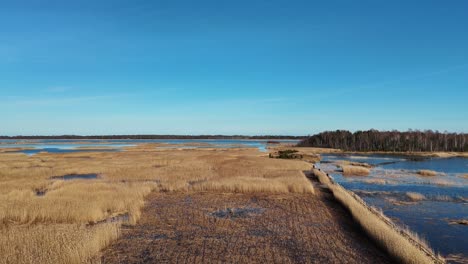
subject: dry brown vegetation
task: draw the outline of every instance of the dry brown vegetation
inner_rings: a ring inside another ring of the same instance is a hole
[[[346,160],[340,160],[333,162],[335,163],[342,166],[346,165],[357,166],[368,168],[372,168],[373,167],[369,164],[368,163],[354,162]]]
[[[91,261],[93,256],[117,236],[119,225],[102,222],[124,214],[130,224],[135,224],[140,216],[145,197],[152,191],[161,192],[177,191],[191,193],[197,192],[282,193],[314,193],[314,188],[301,172],[310,169],[311,165],[301,161],[277,160],[261,156],[257,150],[248,149],[157,150],[154,145],[141,145],[122,152],[96,152],[57,154],[42,153],[32,156],[20,154],[4,153],[0,155],[0,231],[2,235],[0,239],[0,253],[9,257],[0,259],[0,263],[79,263]],[[58,180],[51,177],[72,174],[93,174],[100,174],[99,178],[91,180]]]
[[[372,184],[378,184],[382,185],[387,184],[388,180],[383,179],[379,178],[374,178],[370,179],[366,179],[362,181],[364,182]]]
[[[421,201],[426,199],[426,197],[422,194],[415,192],[407,192],[406,195],[410,200],[415,201]]]
[[[93,259],[99,252],[99,250],[103,248],[118,237],[119,232],[119,228],[117,224],[107,223],[109,224],[102,224],[91,227],[87,227],[79,224],[44,224],[20,226],[1,229],[0,244],[0,263],[16,263],[20,264],[25,263],[82,263]]]
[[[0,148],[0,153],[4,153],[15,152],[23,150],[33,149],[31,148],[25,148],[21,147],[17,147],[15,148]]]
[[[312,163],[320,162],[321,158],[319,154],[308,151],[304,151],[303,149],[299,148],[293,148],[287,149],[283,147],[281,148],[277,147],[273,149],[270,149],[269,156],[271,158],[292,159],[297,159]]]
[[[433,184],[441,186],[454,186],[458,185],[457,183],[449,180],[444,179],[440,179],[436,178],[438,179],[434,179],[429,182],[429,184]]]
[[[461,253],[459,254],[450,254],[447,256],[446,257],[447,262],[450,263],[468,264],[468,256]]]
[[[324,148],[306,147],[296,147],[293,149],[299,150],[301,153],[313,155],[319,154],[332,153],[342,153],[343,151],[339,149],[328,148]],[[275,147],[270,147],[267,149],[276,150],[284,150],[292,148],[289,145],[288,147],[282,146],[279,146]]]
[[[467,225],[468,225],[468,219],[452,219],[448,221],[450,222],[448,223],[452,224]]]
[[[422,176],[436,176],[439,174],[435,171],[429,170],[419,170],[417,173]]]
[[[292,193],[283,194],[249,193],[183,193],[179,192],[165,193],[153,193],[149,195],[142,216],[137,225],[123,227],[121,237],[103,251],[103,263],[252,263],[392,263],[387,255],[375,246],[359,229],[340,204],[333,199],[331,194],[318,188],[315,195]]]
[[[314,169],[314,173],[322,183],[326,184],[331,190],[336,199],[340,201],[351,213],[353,217],[372,238],[381,246],[386,249],[389,253],[403,263],[421,263],[421,264],[438,262],[439,263],[444,263],[444,261],[440,256],[436,256],[423,240],[422,240],[415,234],[407,230],[402,229],[392,224],[392,222],[381,213],[377,213],[377,211],[369,207],[358,197],[354,195],[339,185],[331,182],[327,175],[324,172]]]
[[[341,167],[343,171],[343,175],[348,176],[366,176],[370,174],[370,170],[368,168],[360,166],[346,165],[342,165]]]

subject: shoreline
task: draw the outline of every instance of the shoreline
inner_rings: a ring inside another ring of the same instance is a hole
[[[353,192],[346,189],[334,181],[329,175],[314,167],[312,170],[312,174],[319,179],[320,182],[328,187],[337,201],[341,203],[352,215],[355,221],[366,231],[367,235],[377,243],[392,256],[403,263],[435,263],[439,264],[446,263],[444,259],[440,256],[435,254],[433,250],[417,237],[414,233],[397,225],[381,212],[368,205],[357,195]]]
[[[404,152],[382,151],[347,151],[339,149],[327,148],[306,147],[292,146],[278,146],[275,147],[268,148],[274,151],[278,150],[295,149],[301,151],[305,153],[318,154],[335,154],[348,155],[352,154],[365,155],[385,155],[403,157],[419,157],[428,158],[432,157],[439,158],[448,158],[457,157],[468,158],[468,152],[439,152],[441,151],[433,152]]]

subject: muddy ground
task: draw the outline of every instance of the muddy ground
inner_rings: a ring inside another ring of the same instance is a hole
[[[392,263],[391,259],[368,239],[354,222],[348,212],[332,198],[331,194],[317,185],[316,194],[234,194],[212,193],[154,193],[149,196],[141,218],[136,226],[123,226],[121,237],[103,251],[102,263]]]

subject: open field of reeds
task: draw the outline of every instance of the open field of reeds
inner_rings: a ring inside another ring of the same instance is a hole
[[[117,238],[122,219],[128,224],[135,225],[142,214],[141,209],[145,203],[145,199],[151,192],[156,193],[178,192],[187,193],[242,193],[246,194],[261,193],[283,194],[294,193],[306,195],[314,195],[314,188],[301,171],[310,170],[311,164],[300,161],[270,159],[253,149],[228,149],[166,150],[157,150],[153,145],[143,145],[120,152],[87,152],[60,154],[41,153],[31,156],[13,153],[4,153],[0,155],[0,230],[2,234],[0,241],[0,256],[0,263],[79,263],[95,261],[100,250]],[[67,175],[96,175],[90,179],[84,177],[66,181],[60,177]]]

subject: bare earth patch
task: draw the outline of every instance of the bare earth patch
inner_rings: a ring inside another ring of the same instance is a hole
[[[326,192],[321,191],[317,194],[268,194],[178,193],[154,193],[149,196],[141,218],[136,226],[122,226],[122,237],[103,251],[102,262],[107,263],[245,263],[390,263],[389,258],[363,235],[348,213]]]

